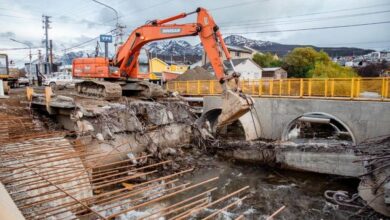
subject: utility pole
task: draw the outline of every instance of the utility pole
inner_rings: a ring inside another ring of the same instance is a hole
[[[45,29],[45,40],[46,56],[46,64],[49,64],[49,42],[48,29],[50,29],[50,25],[51,21],[50,20],[51,16],[42,15],[43,29]],[[51,65],[49,65],[49,73],[51,73]],[[46,71],[46,66],[45,68],[45,73]]]
[[[99,55],[99,43],[98,40],[95,48],[95,57],[98,57]]]
[[[41,50],[39,48],[38,53],[38,64],[36,66],[36,78],[38,81],[38,77],[39,75],[41,70],[42,56]],[[35,78],[33,78],[33,84],[35,84],[34,81],[35,83]]]
[[[105,58],[108,58],[108,44],[109,43],[105,42]]]
[[[50,42],[50,67],[49,70],[50,68],[50,73],[51,73],[53,66],[53,47],[52,40],[48,41]]]
[[[117,47],[117,46],[121,44],[123,44],[123,36],[124,34],[123,29],[127,27],[123,25],[120,25],[117,20],[116,28],[117,30],[117,34],[115,42],[115,51]]]

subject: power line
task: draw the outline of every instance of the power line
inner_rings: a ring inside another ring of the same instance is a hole
[[[373,44],[386,43],[390,43],[390,41],[386,40],[384,41],[371,41],[359,42],[355,42],[351,43],[351,42],[346,43],[342,43],[326,44],[329,45],[350,45],[365,44]]]
[[[22,48],[0,48],[0,50],[6,51],[17,50],[23,50],[30,49],[29,47],[26,47]],[[42,48],[44,47],[31,47],[31,49],[38,49]]]
[[[163,2],[147,7],[146,7],[142,9],[137,10],[133,12],[130,12],[131,16],[132,15],[135,13],[139,13],[143,11],[148,10],[167,3],[174,0],[168,0]],[[70,47],[63,50],[68,50],[78,48],[93,41],[98,39],[100,35],[91,39],[73,46]],[[106,33],[107,34],[111,33],[116,30],[118,29],[116,28]],[[108,23],[115,20],[108,20],[108,21],[103,23],[103,24]],[[120,16],[117,18],[123,18],[128,16]]]
[[[170,2],[174,0],[169,0],[153,5],[147,7],[132,11],[127,13],[129,15],[125,15],[119,16],[119,18],[123,18],[134,15],[135,13],[139,13],[153,8],[157,7],[161,5],[168,4],[166,3]],[[108,23],[114,21],[114,19],[112,19],[105,22],[103,23]]]
[[[334,26],[316,27],[307,28],[293,29],[279,30],[261,31],[243,32],[238,32],[224,33],[227,34],[242,34],[269,33],[289,32],[303,31],[314,30],[332,29],[343,28],[351,27],[366,26],[372,25],[385,24],[390,23],[390,21],[383,21],[381,22],[364,23],[358,24],[342,25]]]
[[[253,1],[254,0],[250,1],[242,2],[238,3],[229,5],[220,7],[212,8],[211,8],[207,11],[215,11],[228,8],[237,7],[246,5],[256,3],[260,2],[258,1],[260,0],[255,0]],[[264,0],[261,2],[270,1],[268,0]]]
[[[327,14],[336,12],[349,11],[359,10],[364,9],[377,7],[382,6],[389,6],[390,4],[388,3],[386,4],[379,4],[361,7],[351,8],[340,9],[336,10],[324,11],[309,13],[302,14],[296,15],[288,16],[273,18],[261,19],[264,21],[269,21],[283,19],[288,19],[298,17],[302,17],[312,15]],[[239,22],[249,22],[254,21],[256,22],[260,20],[258,19],[249,19],[251,20],[246,20],[236,21]],[[224,24],[231,24],[231,22],[222,22],[224,23],[219,23],[219,25]]]
[[[336,26],[324,27],[295,29],[287,30],[264,31],[249,32],[235,33],[226,33],[229,34],[239,34],[260,33],[266,33],[287,32],[295,31],[314,30],[320,29],[341,28],[358,26],[375,25],[373,24],[390,23],[388,22],[378,22],[374,23],[359,24],[353,25],[344,25]],[[334,12],[345,11],[355,10],[374,7],[382,6],[386,5],[390,5],[390,4],[377,4],[379,5],[374,5],[362,7],[345,9],[333,10],[334,11],[320,12],[310,13],[299,15],[294,16],[292,17],[297,17],[318,14],[322,14]],[[235,7],[239,5],[242,5],[251,4],[259,1],[246,1],[248,2],[243,2],[238,4],[234,4],[210,9],[208,10],[217,10],[224,9],[232,7]],[[139,12],[153,8],[171,1],[173,0],[169,0],[141,9],[134,11],[139,13]],[[97,39],[98,37],[98,36],[94,38],[76,45],[69,48],[70,49],[74,49],[91,42]],[[130,12],[129,15],[123,16],[119,16],[119,18],[122,18],[133,15]],[[107,23],[112,21],[114,20],[110,20],[102,24]],[[286,18],[290,18],[293,16],[288,16],[290,17],[286,17]],[[107,33],[111,33],[113,31],[111,31]]]
[[[231,27],[241,28],[246,26],[255,27],[259,27],[272,26],[278,24],[282,25],[289,24],[293,24],[309,22],[318,21],[323,21],[323,19],[331,19],[346,18],[359,16],[363,16],[375,14],[388,13],[390,12],[390,10],[387,10],[383,11],[378,11],[365,13],[361,13],[345,15],[332,16],[328,17],[323,17],[312,19],[289,20],[272,23],[266,22],[253,23],[236,25],[224,26],[220,26],[222,27],[233,28]],[[264,25],[257,25],[259,24],[266,24]]]
[[[20,16],[12,15],[4,14],[0,14],[0,16],[5,17],[9,17],[23,19],[27,19],[32,20],[30,19],[39,18],[37,17],[30,17]]]
[[[75,49],[76,48],[82,47],[84,45],[94,41],[98,39],[99,39],[100,35],[98,36],[83,42],[79,43],[68,48],[63,49],[62,51]],[[113,32],[117,29],[114,29],[110,31],[104,34],[108,34]]]

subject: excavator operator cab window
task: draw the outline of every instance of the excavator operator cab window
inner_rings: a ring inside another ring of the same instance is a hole
[[[110,66],[109,68],[110,74],[116,73],[120,70],[119,69],[118,67]]]

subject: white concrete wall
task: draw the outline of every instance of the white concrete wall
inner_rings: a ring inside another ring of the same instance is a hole
[[[356,145],[368,139],[376,138],[381,136],[385,136],[390,134],[390,102],[362,101],[331,100],[311,99],[266,98],[254,98],[257,117],[259,119],[261,130],[261,138],[280,140],[284,130],[292,121],[306,113],[313,112],[322,112],[334,116],[342,122],[348,127],[355,138]],[[204,104],[203,111],[204,113],[212,109],[221,108],[221,98],[216,96],[208,96],[204,98]]]
[[[232,59],[251,58],[250,59],[253,57],[253,53],[243,52],[240,51],[238,55],[234,49],[233,51],[229,49],[228,50],[230,54]],[[209,60],[206,54],[204,52],[202,55],[202,60],[201,64],[202,66],[209,62]],[[222,60],[227,60],[225,55],[222,51]]]
[[[251,61],[249,60],[247,60],[235,66],[237,72],[241,73],[241,77],[239,78],[242,80],[253,80],[260,79],[262,76],[262,69]]]
[[[276,159],[277,163],[280,163],[283,168],[305,171],[309,171],[318,173],[338,175],[344,176],[357,177],[365,173],[366,171],[362,163],[357,163],[353,161],[361,159],[352,152],[339,152],[335,153],[319,152],[306,152],[296,150],[298,151],[277,151],[276,155]]]

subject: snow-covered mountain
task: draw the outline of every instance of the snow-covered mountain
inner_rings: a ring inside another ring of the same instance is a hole
[[[87,53],[84,51],[78,51],[76,52],[69,52],[65,54],[62,54],[56,57],[57,62],[61,62],[64,65],[70,65],[72,64],[72,60],[76,58],[87,57],[88,57],[88,53]]]
[[[199,52],[196,46],[192,46],[191,44],[184,40],[168,40],[166,41],[161,41],[153,42],[147,45],[146,47],[149,51],[151,54],[155,54],[169,56],[175,56],[192,55],[199,54]]]
[[[317,50],[323,50],[331,56],[338,56],[359,55],[366,54],[373,51],[357,48],[349,48],[343,47],[333,48],[317,47],[310,45],[289,45],[253,39],[249,39],[239,35],[231,35],[224,38],[225,43],[228,45],[251,48],[261,52],[269,52],[278,54],[279,56],[283,56],[297,47],[303,47],[310,46]],[[199,61],[203,53],[203,48],[201,44],[193,45],[184,40],[179,40],[174,39],[170,40],[158,41],[147,44],[145,47],[149,52],[152,57],[158,57],[166,61],[173,61],[193,63],[194,62]],[[74,57],[88,57],[85,52],[80,51],[78,52],[72,52],[67,54],[62,60],[66,61],[66,63],[70,64]]]
[[[244,46],[252,48],[258,48],[266,46],[270,46],[274,44],[274,43],[269,41],[265,41],[249,39],[239,35],[231,35],[229,36],[224,38],[224,40],[227,45],[240,46]]]

